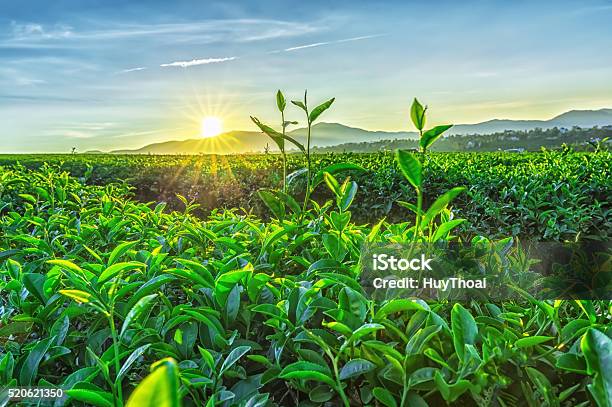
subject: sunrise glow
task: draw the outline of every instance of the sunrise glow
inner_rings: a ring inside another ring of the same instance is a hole
[[[201,136],[205,138],[213,137],[218,135],[223,132],[222,122],[220,118],[212,116],[208,116],[203,118],[201,122]]]

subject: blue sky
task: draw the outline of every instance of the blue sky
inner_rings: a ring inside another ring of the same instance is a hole
[[[510,1],[403,1],[369,2],[347,1],[224,1],[58,1],[1,2],[0,10],[0,151],[17,152],[85,150],[139,147],[152,142],[199,137],[202,116],[220,116],[226,129],[253,129],[248,116],[253,114],[275,123],[274,94],[279,87],[291,98],[298,98],[306,87],[313,103],[335,96],[338,102],[322,119],[370,129],[399,130],[411,129],[408,113],[411,98],[417,96],[430,106],[431,122],[471,123],[495,118],[546,119],[567,110],[612,107],[612,0],[536,2]],[[290,118],[301,119],[296,109]]]

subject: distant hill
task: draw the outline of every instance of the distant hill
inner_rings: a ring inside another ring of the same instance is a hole
[[[475,134],[453,135],[441,138],[433,147],[433,151],[453,152],[457,151],[470,152],[479,152],[504,150],[515,151],[538,151],[543,147],[550,149],[561,148],[564,144],[569,145],[578,150],[594,149],[598,142],[612,138],[612,126],[583,128],[582,127],[562,128],[556,127],[548,129],[539,128],[527,130],[505,130],[501,132],[486,134]],[[326,147],[317,147],[313,150],[317,153],[329,153],[356,152],[361,153],[387,151],[393,151],[397,149],[418,149],[418,141],[413,139],[395,139],[370,142],[354,143],[347,143]],[[609,148],[610,142],[606,140],[605,145]]]
[[[271,150],[277,150],[273,141],[260,132],[252,131],[230,131],[214,137],[163,142],[151,144],[138,149],[130,150],[126,149],[111,151],[115,154],[218,154],[260,152],[268,145]],[[318,123],[313,126],[314,137],[311,142],[314,146],[327,147],[350,141],[365,142],[377,141],[392,138],[416,138],[416,132],[397,132],[371,131],[347,126],[335,123]],[[306,129],[297,129],[288,132],[288,135],[303,143],[307,140]],[[288,149],[294,149],[290,145]]]
[[[210,154],[244,153],[264,150],[266,143],[272,142],[268,138],[258,132],[240,131],[230,131],[214,137],[155,143],[133,150],[115,150],[111,153],[120,154],[197,154],[201,153]]]
[[[138,149],[128,150],[129,149],[111,151],[117,155],[124,153],[135,154],[222,154],[260,152],[268,145],[271,150],[276,150],[274,143],[262,133],[254,131],[230,131],[214,137],[162,142],[148,145]],[[488,134],[503,132],[507,130],[516,131],[525,131],[539,128],[543,129],[580,127],[587,128],[612,125],[612,109],[602,109],[598,110],[572,110],[548,120],[504,120],[496,119],[474,124],[461,124],[453,126],[447,135]],[[352,144],[378,142],[385,140],[414,140],[417,136],[415,132],[399,132],[373,131],[351,127],[336,123],[318,123],[313,128],[314,137],[311,141],[312,145],[319,148],[335,146],[348,143]],[[287,133],[302,143],[306,141],[306,129],[302,128]]]
[[[572,110],[554,117],[548,120],[511,120],[495,119],[475,124],[462,124],[453,126],[448,134],[488,134],[510,130],[529,130],[537,128],[548,129],[556,127],[563,128],[571,128],[575,126],[586,128],[590,128],[596,126],[601,126],[612,125],[612,109],[602,109],[598,110]]]
[[[327,123],[323,122],[313,126],[315,137],[310,142],[319,147],[335,145],[345,142],[369,142],[390,139],[417,139],[417,133],[413,132],[400,131],[396,132],[382,131],[372,131],[348,126],[336,123]],[[295,138],[299,141],[306,140],[307,132],[307,128],[301,128],[289,132],[290,136]]]

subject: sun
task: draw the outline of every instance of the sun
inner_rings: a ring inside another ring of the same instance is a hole
[[[218,135],[223,132],[222,122],[220,118],[213,116],[206,116],[201,121],[201,136],[205,138],[213,137]]]

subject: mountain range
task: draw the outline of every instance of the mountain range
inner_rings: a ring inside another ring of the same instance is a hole
[[[268,146],[272,150],[276,150],[274,143],[267,137],[260,132],[252,131],[230,131],[213,137],[170,141],[150,144],[138,149],[128,150],[115,150],[110,152],[117,154],[222,154],[261,152]],[[556,127],[563,128],[570,128],[574,126],[586,128],[612,125],[612,109],[600,109],[598,110],[572,110],[556,116],[549,120],[504,120],[496,119],[474,124],[461,124],[453,126],[447,133],[448,135],[487,134],[506,131],[520,131],[538,128],[547,129]],[[356,128],[337,123],[326,123],[322,122],[313,126],[313,137],[311,142],[313,146],[322,147],[332,146],[349,142],[354,143],[373,142],[382,140],[411,139],[417,138],[417,132],[403,132],[373,131]],[[301,128],[288,132],[290,136],[301,142],[306,142],[306,129]]]

